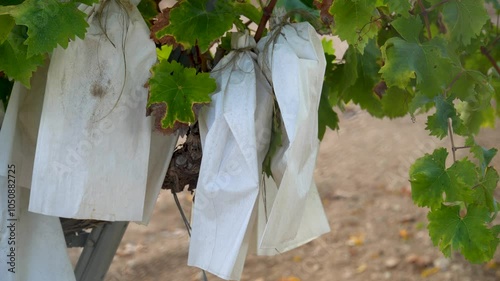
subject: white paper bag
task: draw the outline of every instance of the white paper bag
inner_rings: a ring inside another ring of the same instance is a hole
[[[308,23],[297,23],[283,26],[273,31],[259,42],[259,63],[272,84],[281,113],[284,127],[283,136],[283,145],[273,158],[271,165],[273,179],[266,179],[266,185],[267,215],[262,211],[263,207],[263,202],[259,212],[258,226],[259,248],[257,252],[261,254],[275,254],[294,248],[311,240],[330,230],[314,181],[313,176],[318,150],[319,141],[317,137],[318,123],[317,116],[326,63],[321,43],[313,27]],[[259,202],[264,199],[262,195]]]
[[[53,53],[48,78],[35,159],[29,209],[33,212],[70,218],[130,221],[142,221],[148,176],[152,121],[144,116],[148,91],[143,87],[150,75],[149,69],[156,60],[155,44],[149,39],[149,31],[137,8],[127,0],[100,1],[105,8],[96,5],[87,11],[91,13],[88,20],[90,25],[84,40],[78,39],[70,43],[67,49],[57,48]]]
[[[47,72],[47,67],[42,67],[34,75],[31,81],[32,90],[27,89],[19,83],[15,83],[0,135],[0,281],[24,281],[28,280],[47,281],[65,281],[76,280],[66,250],[66,245],[59,218],[41,215],[28,212],[29,192],[35,150]]]
[[[145,225],[149,223],[151,217],[167,171],[174,151],[178,140],[178,133],[174,133],[170,135],[164,135],[154,131],[151,136],[151,145],[148,168],[148,178],[147,182],[143,216],[142,221],[136,222]]]
[[[189,252],[188,264],[202,268],[225,279],[240,279],[254,223],[256,200],[258,195],[261,176],[261,166],[269,145],[271,125],[272,102],[271,89],[257,65],[255,53],[248,51],[256,45],[254,39],[248,35],[233,34],[232,46],[235,50],[222,59],[211,74],[217,81],[218,88],[213,96],[211,105],[201,110],[199,117],[199,123],[203,154],[193,211],[192,234]]]

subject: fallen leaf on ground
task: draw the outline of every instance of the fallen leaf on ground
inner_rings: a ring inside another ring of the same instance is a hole
[[[404,240],[408,240],[410,237],[410,233],[405,229],[400,229],[399,232],[399,236]]]
[[[440,268],[436,267],[432,267],[430,268],[424,269],[421,273],[421,277],[424,278],[426,278],[435,274],[439,272],[440,270]]]
[[[406,262],[417,266],[423,268],[428,266],[432,264],[432,262],[430,258],[425,256],[421,256],[413,254],[411,254],[406,258]]]
[[[495,269],[497,269],[499,267],[499,263],[494,260],[493,260],[489,261],[489,262],[485,264],[484,268],[488,270]]]
[[[366,271],[367,267],[367,264],[363,263],[364,264],[359,265],[357,269],[356,270],[357,273],[364,273],[362,272]]]
[[[283,279],[283,277],[279,280],[282,281],[300,281],[302,280],[294,276],[290,276],[288,277],[284,277]]]
[[[347,245],[352,246],[360,246],[364,244],[364,236],[363,234],[359,234],[357,235],[352,235],[350,236],[348,242],[347,240]]]

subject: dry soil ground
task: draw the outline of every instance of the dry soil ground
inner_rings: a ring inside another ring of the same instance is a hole
[[[316,180],[332,230],[318,239],[292,251],[273,257],[248,256],[242,280],[255,281],[267,281],[376,280],[433,280],[480,281],[500,280],[500,255],[487,265],[470,265],[458,255],[453,255],[451,259],[445,259],[439,251],[433,247],[426,230],[426,210],[413,205],[407,173],[409,167],[415,159],[441,145],[449,147],[449,140],[438,141],[424,131],[426,116],[418,116],[414,124],[410,117],[394,120],[377,120],[355,107],[351,107],[341,115],[340,131],[329,131],[322,143],[316,170]],[[162,192],[151,222],[148,227],[130,224],[107,276],[106,281],[201,280],[200,270],[187,266],[188,238],[173,200],[168,192]],[[498,146],[500,142],[500,130],[488,130],[482,131],[479,142],[487,146]],[[189,209],[189,196],[181,195],[185,210]],[[500,159],[493,162],[500,171]],[[209,281],[221,280],[209,274]]]

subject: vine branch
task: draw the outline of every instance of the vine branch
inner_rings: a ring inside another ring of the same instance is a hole
[[[453,162],[456,162],[456,152],[455,154],[456,148],[454,143],[453,132],[452,123],[452,119],[450,118],[448,118],[448,128],[451,144],[452,148]]]
[[[497,72],[499,75],[500,73],[500,68],[497,63],[496,61],[491,55],[487,48],[483,46],[480,47],[481,52],[490,62],[494,68]]]
[[[450,138],[452,153],[453,158],[453,162],[456,162],[456,151],[460,149],[463,149],[470,148],[470,146],[455,146],[453,135],[454,135],[452,124],[452,119],[450,118],[448,118],[448,129]]]
[[[432,11],[436,9],[438,7],[450,1],[448,0],[442,0],[441,2],[437,3],[426,9],[425,8],[425,12],[427,12],[427,13]]]
[[[417,0],[419,6],[422,12],[421,13],[424,18],[424,21],[428,35],[429,39],[432,39],[432,35],[430,27],[429,17],[428,16],[428,12],[423,3],[422,0]]]
[[[266,25],[272,14],[272,12],[277,2],[277,0],[271,0],[267,6],[263,9],[263,15],[260,21],[256,32],[254,37],[256,42],[258,42],[261,38]]]
[[[443,93],[444,97],[446,98],[446,97],[448,93],[452,88],[454,85],[458,80],[464,73],[464,70],[461,71],[456,75],[455,76]]]

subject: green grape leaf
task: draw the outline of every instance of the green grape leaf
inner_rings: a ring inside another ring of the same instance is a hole
[[[0,102],[2,103],[2,107],[4,111],[4,113],[7,108],[8,103],[11,93],[11,91],[13,87],[13,81],[9,81],[6,76],[0,75]]]
[[[272,122],[272,127],[270,143],[269,148],[262,165],[264,173],[269,177],[273,177],[272,173],[271,166],[272,159],[278,151],[282,146],[283,140],[283,131],[284,129],[282,120],[281,115],[277,101],[275,100],[274,104]]]
[[[44,55],[35,55],[28,58],[27,55],[27,46],[22,43],[25,39],[24,34],[22,31],[22,27],[18,26],[13,29],[9,36],[0,46],[0,71],[4,71],[7,76],[20,82],[28,88],[30,88],[30,79],[33,73],[44,61]]]
[[[427,112],[429,109],[434,107],[434,104],[433,99],[431,99],[420,92],[416,92],[409,105],[409,113],[413,115],[414,114],[420,109],[420,112]]]
[[[483,26],[490,18],[484,6],[484,1],[480,0],[461,0],[459,1],[449,1],[443,4],[442,11],[444,22],[453,41],[460,42],[464,45],[470,44],[472,38],[476,37],[480,32]],[[437,3],[441,0],[433,0],[432,3]]]
[[[197,43],[201,53],[206,52],[210,46],[212,42],[219,38],[232,27],[234,18],[237,18],[238,16],[233,9],[233,5],[231,1],[215,1],[215,7],[211,7],[207,1],[201,0],[184,0],[177,6],[171,9],[169,19],[171,23],[156,32],[156,37],[159,38],[170,35],[174,37],[177,42],[183,45],[187,49],[191,47]]]
[[[436,37],[429,41],[424,43],[410,42],[396,37],[388,40],[381,48],[383,58],[385,62],[384,66],[379,70],[388,87],[396,86],[405,89],[411,80],[416,78],[416,89],[420,91],[425,95],[431,98],[443,92],[452,78],[452,74],[450,70],[453,66],[451,59],[447,58],[446,53],[446,41],[442,38]]]
[[[163,129],[173,128],[176,122],[189,124],[196,120],[195,114],[193,108],[195,105],[206,104],[211,101],[210,95],[216,88],[216,81],[210,77],[208,73],[202,73],[196,74],[196,70],[192,68],[186,68],[177,62],[170,62],[164,60],[152,67],[152,76],[149,81],[150,89],[150,96],[148,102],[148,107],[155,105],[164,107],[164,113],[161,121],[161,125]]]
[[[255,6],[250,3],[244,3],[236,2],[234,5],[234,10],[236,15],[242,15],[247,18],[253,22],[258,24],[263,14],[261,10],[257,9]]]
[[[404,39],[409,42],[415,43],[419,43],[419,35],[422,31],[423,25],[420,19],[415,17],[411,17],[407,18],[399,18],[393,21],[391,24],[401,36]]]
[[[497,212],[497,206],[496,201],[494,197],[494,192],[497,186],[499,180],[499,176],[497,171],[492,167],[488,167],[485,172],[484,176],[475,187],[473,195],[474,197],[474,203],[479,205],[483,205],[487,207],[490,212]]]
[[[494,89],[483,74],[479,72],[467,70],[462,72],[463,73],[457,81],[459,88],[453,89],[453,94],[465,101],[457,103],[456,107],[464,124],[467,128],[469,133],[476,134],[479,132],[480,128],[485,126],[494,127],[496,118],[495,114],[495,110],[491,104],[491,100],[493,97]]]
[[[446,159],[448,154],[445,148],[440,148],[435,150],[432,154],[426,154],[422,157],[416,160],[410,168],[409,174],[412,192],[412,200],[419,206],[425,206],[435,210],[440,207],[443,200],[443,193],[446,193],[446,201],[462,201],[469,202],[472,197],[472,192],[471,188],[474,182],[477,177],[476,172],[475,165],[467,159],[463,159],[454,163],[450,168],[445,169]]]
[[[344,84],[353,76],[348,76],[343,79],[343,77],[345,73],[344,68],[345,64],[338,65],[333,63],[336,56],[325,53],[326,60],[327,62],[321,95],[327,97],[329,104],[334,106],[339,104],[340,94],[342,94],[345,89]],[[354,72],[355,76],[357,74]]]
[[[490,163],[493,158],[496,154],[498,150],[495,148],[487,149],[481,146],[476,143],[473,137],[468,137],[466,140],[465,145],[470,147],[470,151],[479,162],[479,166],[481,170],[481,173],[484,174],[486,169]]]
[[[150,20],[156,17],[158,13],[157,9],[157,5],[155,1],[153,0],[141,0],[139,4],[138,3],[137,8],[148,25],[151,25]]]
[[[25,1],[23,0],[3,0],[0,2],[0,6],[3,6],[18,5]]]
[[[13,18],[9,15],[0,15],[0,26],[2,26],[2,29],[0,29],[0,44],[2,44],[7,38],[12,29],[15,25],[15,22]]]
[[[278,0],[276,6],[285,8],[286,11],[299,10],[306,11],[309,13],[318,13],[318,12],[313,4],[313,0]]]
[[[10,11],[15,20],[16,24],[26,26],[28,29],[27,33],[28,37],[24,43],[28,46],[27,53],[27,57],[52,51],[58,44],[66,49],[70,39],[75,39],[75,35],[83,39],[85,35],[88,25],[85,19],[86,14],[78,10],[77,6],[72,2],[62,2],[55,0],[27,0]]]
[[[90,6],[95,3],[97,3],[100,1],[98,0],[70,0],[76,4],[75,2],[77,2]],[[141,2],[145,1],[147,0],[143,0]]]
[[[329,12],[334,16],[335,22],[335,34],[339,36],[342,40],[346,40],[350,45],[354,45],[360,53],[363,53],[365,47],[368,43],[369,39],[374,38],[378,32],[378,27],[374,20],[376,16],[376,1],[370,0],[335,0]]]
[[[451,118],[452,122],[452,127],[455,133],[462,135],[466,133],[466,129],[455,108],[452,99],[445,100],[442,95],[439,95],[434,98],[436,108],[436,112],[432,115],[428,116],[426,126],[426,130],[429,130],[431,135],[433,135],[441,139],[448,135],[448,118]]]
[[[450,90],[451,94],[455,97],[463,101],[472,102],[477,101],[477,97],[485,94],[489,94],[490,99],[494,90],[485,75],[478,71],[472,70],[467,70],[465,69],[460,71],[457,75],[458,78],[452,86]]]
[[[411,10],[412,6],[410,2],[411,1],[401,0],[384,0],[384,3],[389,6],[390,10],[398,14],[400,14],[404,17],[409,17],[409,11]]]
[[[338,130],[339,128],[338,124],[339,120],[337,113],[332,109],[332,105],[330,104],[327,96],[322,93],[318,110],[318,140],[322,140],[326,131],[327,126],[328,127],[333,130]]]
[[[348,49],[345,56],[346,61],[346,65],[351,64],[355,67],[354,71],[357,73],[355,82],[346,89],[346,94],[343,98],[346,103],[351,99],[363,109],[367,110],[372,115],[376,117],[382,117],[383,113],[381,101],[379,96],[374,91],[375,86],[380,82],[378,73],[380,69],[378,62],[380,56],[380,52],[375,44],[375,40],[370,40],[363,54],[361,54],[355,49]]]
[[[382,106],[384,113],[384,115],[390,118],[395,118],[404,116],[408,113],[409,109],[409,105],[412,100],[412,95],[407,91],[396,87],[392,87],[387,89],[381,100]]]
[[[357,66],[357,58],[353,52],[352,48],[349,48],[344,57],[346,63],[336,64],[333,63],[335,57],[326,53],[327,64],[322,92],[328,92],[330,104],[334,105],[338,103],[339,99],[343,98],[346,101],[350,100],[350,93],[348,90],[356,81],[358,77]]]
[[[428,215],[429,223],[428,228],[431,239],[434,245],[438,246],[445,255],[449,257],[452,250],[457,250],[461,252],[465,258],[474,263],[486,262],[491,260],[498,244],[498,240],[495,236],[492,230],[487,228],[486,223],[489,222],[489,213],[487,209],[481,206],[469,205],[467,209],[467,214],[463,217],[460,216],[460,206],[443,206],[439,209],[431,211]]]
[[[495,113],[495,109],[491,105],[489,101],[485,103],[483,97],[479,96],[481,101],[475,102],[464,102],[458,103],[456,107],[458,112],[460,113],[460,118],[470,134],[478,134],[481,127],[489,127],[494,128],[496,118]]]

